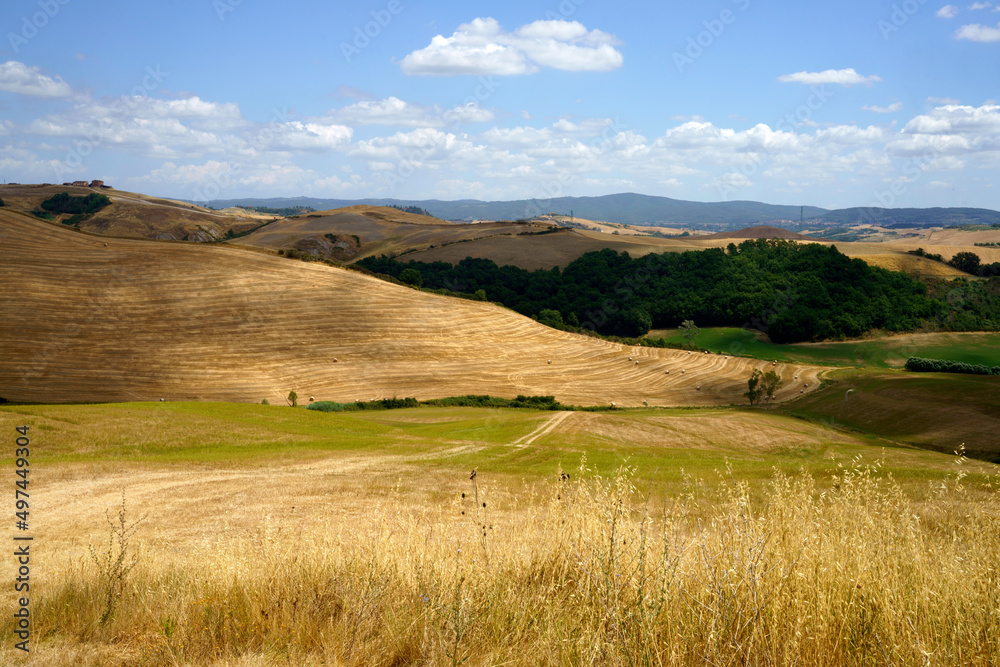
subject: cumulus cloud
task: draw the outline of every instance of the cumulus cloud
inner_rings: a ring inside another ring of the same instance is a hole
[[[792,82],[810,85],[831,84],[837,84],[844,86],[863,84],[870,86],[882,80],[879,76],[875,75],[864,76],[859,74],[852,68],[837,70],[830,69],[822,72],[808,72],[804,71],[780,76],[778,80],[782,82]]]
[[[974,24],[964,25],[956,31],[955,36],[957,39],[988,43],[1000,41],[1000,23],[995,27],[985,26],[978,24]]]
[[[622,66],[623,56],[615,47],[618,42],[613,35],[597,30],[589,30],[577,21],[543,20],[524,25],[511,32],[506,32],[494,18],[477,18],[461,26],[449,37],[436,35],[427,47],[408,54],[401,62],[401,70],[407,75],[500,75],[504,76],[534,74],[544,67],[568,71],[609,71]]]
[[[969,10],[973,11],[986,9],[991,8],[992,4],[988,2],[977,2],[969,6]]]
[[[866,105],[861,109],[877,113],[893,113],[902,110],[903,106],[902,102],[895,102],[886,107],[882,107],[875,105]]]
[[[940,18],[949,19],[954,18],[958,14],[959,8],[953,5],[948,4],[942,7],[936,12],[936,16]]]
[[[439,106],[426,107],[406,102],[395,97],[390,97],[383,100],[364,100],[330,112],[329,118],[350,125],[383,125],[413,127],[442,127],[448,124],[474,123],[492,121],[495,116],[492,111],[482,108],[475,101],[443,111]]]
[[[1000,105],[985,105],[978,107],[958,105],[945,105],[935,108],[932,112],[913,117],[887,145],[888,150],[897,154],[910,155],[922,154],[940,156],[953,156],[1000,151]]]
[[[50,77],[42,73],[40,67],[30,67],[18,61],[8,61],[0,65],[0,91],[11,92],[23,95],[46,97],[66,97],[72,94],[70,86],[60,77]]]

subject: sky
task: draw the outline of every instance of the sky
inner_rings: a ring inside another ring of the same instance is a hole
[[[0,179],[24,183],[101,179],[116,188],[188,200],[285,197],[515,200],[632,192],[699,201],[749,200],[830,208],[962,206],[1000,208],[1000,3],[946,4],[925,0],[815,2],[591,0],[440,2],[410,0],[265,2],[261,0],[5,0],[0,11]]]

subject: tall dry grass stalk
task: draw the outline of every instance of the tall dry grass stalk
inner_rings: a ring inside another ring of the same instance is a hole
[[[996,485],[970,493],[959,475],[934,488],[930,499],[912,500],[878,465],[843,468],[824,491],[810,475],[778,476],[764,489],[728,479],[721,500],[704,501],[690,488],[675,498],[657,499],[626,471],[610,480],[576,472],[525,496],[464,480],[442,512],[410,505],[401,495],[389,498],[347,529],[320,524],[297,528],[264,523],[257,532],[232,541],[206,542],[179,556],[147,544],[108,617],[99,573],[82,558],[61,581],[45,584],[35,606],[37,664],[228,665],[594,665],[1000,665],[1000,502]]]

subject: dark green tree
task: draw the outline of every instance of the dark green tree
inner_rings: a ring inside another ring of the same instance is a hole
[[[948,263],[960,270],[973,275],[978,275],[981,263],[980,257],[976,254],[972,252],[965,251],[957,253]]]
[[[616,335],[627,337],[640,337],[648,333],[652,326],[652,321],[650,316],[645,310],[635,307],[631,307],[626,309],[619,314],[615,330]]]
[[[292,407],[297,407],[297,401],[298,395],[293,389],[289,394],[286,400]]]
[[[556,327],[561,326],[564,322],[561,314],[558,310],[550,309],[542,309],[538,314],[537,318],[539,323],[552,327]]]
[[[399,280],[403,283],[417,287],[421,287],[423,283],[423,279],[421,273],[417,270],[413,268],[406,268],[399,275]]]
[[[771,399],[782,385],[783,381],[779,375],[774,370],[770,370],[764,374],[760,381],[760,389],[762,393],[762,398],[766,401]]]
[[[763,388],[760,386],[763,375],[759,369],[754,369],[748,381],[748,391],[743,394],[749,401],[751,405],[755,405],[759,403],[764,393]]]

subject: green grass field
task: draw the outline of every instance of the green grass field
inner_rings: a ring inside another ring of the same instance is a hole
[[[964,446],[970,456],[1000,462],[1000,377],[937,373],[919,374],[911,373],[845,369],[832,373],[835,384],[778,408],[781,413],[804,418],[836,427],[854,429],[890,440],[950,453]]]
[[[1000,333],[961,333],[911,334],[853,341],[800,344],[776,344],[759,340],[753,332],[735,328],[704,328],[693,341],[694,345],[713,352],[781,361],[828,365],[885,368],[899,368],[911,356],[939,359],[947,359],[990,366],[1000,365]],[[647,338],[663,338],[672,343],[684,343],[683,335],[677,330],[656,330],[647,334]]]
[[[626,464],[645,480],[676,484],[686,476],[711,475],[729,466],[740,478],[758,480],[803,470],[823,477],[853,457],[880,458],[901,477],[922,478],[946,469],[951,458],[936,452],[950,453],[958,444],[940,434],[955,426],[954,413],[942,397],[955,395],[967,403],[958,417],[969,451],[982,456],[985,448],[973,440],[978,432],[1000,429],[1000,392],[988,392],[992,378],[903,378],[904,396],[884,397],[880,394],[898,390],[899,378],[856,375],[774,412],[745,409],[640,409],[591,413],[568,413],[515,409],[425,407],[371,412],[327,413],[277,406],[219,403],[151,403],[0,407],[0,418],[5,425],[28,424],[47,466],[134,466],[138,469],[241,468],[268,467],[278,460],[285,464],[301,464],[329,458],[384,461],[389,467],[455,473],[476,468],[509,478],[545,479],[560,469],[575,470],[584,458],[593,472],[610,476]],[[904,419],[905,404],[938,400],[939,409],[923,410],[919,419]],[[854,398],[845,408],[842,397],[846,388],[855,388]],[[553,429],[545,427],[556,416],[564,416]],[[913,449],[908,442],[938,452]],[[877,406],[872,412],[855,406]]]

